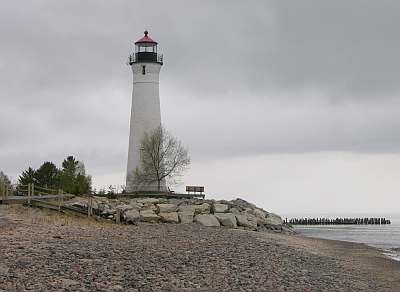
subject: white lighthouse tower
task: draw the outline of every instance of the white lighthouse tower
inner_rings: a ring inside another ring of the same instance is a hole
[[[133,74],[133,85],[129,145],[127,169],[127,176],[126,183],[127,191],[150,191],[157,190],[157,184],[153,185],[134,185],[132,181],[134,170],[140,166],[140,146],[145,132],[149,132],[161,125],[160,103],[159,92],[159,74],[163,61],[162,55],[158,53],[158,44],[148,36],[148,31],[144,31],[144,37],[135,42],[135,49],[129,58],[129,65],[131,66]],[[163,189],[166,189],[164,184]]]

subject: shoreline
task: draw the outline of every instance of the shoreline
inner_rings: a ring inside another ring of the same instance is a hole
[[[382,254],[386,257],[395,261],[400,261],[400,243],[397,245],[393,245],[393,243],[387,244],[389,243],[376,243],[368,242],[368,240],[364,241],[359,240],[357,237],[348,239],[349,240],[343,239],[337,239],[333,237],[335,236],[330,235],[328,239],[323,232],[320,236],[312,234],[307,234],[306,232],[302,232],[303,230],[301,227],[304,227],[304,225],[298,228],[294,227],[294,230],[296,234],[303,236],[307,238],[322,239],[326,240],[339,241],[354,243],[365,244],[365,245],[376,249]],[[325,226],[305,226],[306,228],[310,228],[318,230],[323,230]],[[327,232],[331,234],[335,234],[334,232]],[[339,234],[343,237],[343,232]],[[383,246],[386,244],[388,246]],[[357,233],[357,231],[354,232]]]
[[[124,291],[129,289],[179,291],[183,289],[203,290],[312,291],[400,291],[400,263],[384,256],[375,248],[364,244],[307,237],[300,234],[290,235],[270,232],[266,233],[234,229],[203,227],[196,224],[155,224],[123,225],[97,222],[91,219],[71,217],[20,206],[0,207],[0,255],[3,260],[0,264],[0,290],[15,291],[22,289],[45,290],[74,290],[78,289]]]

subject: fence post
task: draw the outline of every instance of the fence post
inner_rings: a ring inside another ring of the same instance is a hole
[[[61,193],[62,193],[60,189],[58,189],[58,205],[59,213],[61,210]]]
[[[31,190],[31,183],[28,183],[28,203],[30,206],[30,202]]]
[[[117,208],[116,213],[116,223],[118,223],[119,224],[121,220],[121,210]]]
[[[1,195],[5,200],[5,183],[4,186],[1,182],[0,184],[1,194]]]
[[[88,207],[88,216],[89,218],[92,214],[92,198],[89,194]]]

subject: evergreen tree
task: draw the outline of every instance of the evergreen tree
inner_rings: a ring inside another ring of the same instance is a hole
[[[35,173],[35,177],[37,181],[38,185],[47,188],[53,188],[55,189],[59,187],[60,173],[60,172],[53,162],[46,162],[42,164],[42,165]]]
[[[37,184],[36,173],[36,171],[30,167],[26,170],[20,175],[18,180],[19,184],[24,185],[28,185],[26,184],[32,183]]]
[[[91,190],[91,177],[86,175],[85,171],[85,167],[83,163],[77,160],[73,156],[69,156],[62,162],[62,168],[60,176],[61,187],[65,192],[73,194],[88,194]]]

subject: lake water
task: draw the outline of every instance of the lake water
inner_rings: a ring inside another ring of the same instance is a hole
[[[294,227],[297,232],[306,236],[311,237],[335,240],[338,240],[362,243],[381,249],[384,254],[396,260],[400,261],[400,218],[397,218],[385,217],[391,220],[392,224],[388,225],[335,225],[313,226],[295,225]]]

